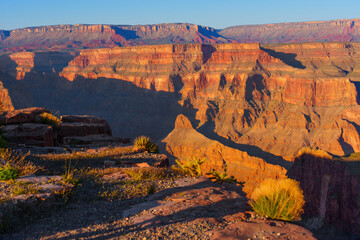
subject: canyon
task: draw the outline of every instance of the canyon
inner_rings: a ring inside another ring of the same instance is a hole
[[[307,200],[306,211],[315,213],[345,230],[355,232],[358,227],[358,200],[351,200],[353,196],[359,197],[358,173],[348,170],[354,166],[358,167],[358,160],[344,164],[340,158],[360,151],[360,48],[358,27],[360,19],[317,22],[260,25],[231,27],[221,30],[189,24],[164,24],[137,26],[103,25],[66,25],[37,27],[0,32],[0,94],[2,111],[38,106],[63,115],[83,114],[99,116],[107,120],[115,136],[132,139],[141,135],[147,135],[157,142],[170,159],[195,157],[208,159],[203,168],[222,170],[227,163],[229,173],[246,182],[244,190],[249,195],[255,186],[265,178],[284,178],[288,175],[302,182]],[[305,147],[319,148],[329,153],[330,159],[307,156],[301,158],[296,154]],[[330,185],[329,193],[320,200],[316,190]],[[342,224],[337,220],[346,221],[350,215],[356,220]],[[326,213],[319,210],[322,205],[324,209],[338,209]],[[335,215],[337,210],[346,212],[344,216]],[[350,201],[355,212],[346,208]],[[327,176],[335,176],[333,180],[326,182]],[[341,188],[352,193],[344,193]]]

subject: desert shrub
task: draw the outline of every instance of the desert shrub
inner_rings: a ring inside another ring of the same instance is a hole
[[[47,112],[40,114],[40,121],[41,123],[50,125],[54,127],[54,128],[58,128],[61,122],[61,120],[55,116],[50,113],[45,113]]]
[[[122,172],[129,175],[132,179],[136,181],[149,180],[160,180],[167,179],[171,177],[171,172],[166,169],[154,168],[125,168],[121,170],[123,171]]]
[[[186,173],[194,177],[201,176],[202,174],[201,166],[206,160],[206,158],[200,159],[199,160],[196,156],[192,159],[188,158],[185,162],[185,163],[180,162],[182,161],[176,160],[176,162],[180,169],[181,169]]]
[[[244,183],[246,182],[241,182],[237,180],[234,176],[228,176],[227,171],[227,165],[226,162],[224,166],[224,170],[225,171],[221,172],[216,171],[218,170],[212,169],[209,173],[205,174],[210,176],[209,178],[215,182],[219,183],[220,184],[224,183],[224,182],[232,184],[238,184],[242,186],[244,186]]]
[[[18,168],[15,168],[10,165],[6,165],[4,166],[0,166],[0,179],[1,181],[8,180],[13,180],[17,178],[18,178],[20,171]]]
[[[143,149],[151,153],[159,153],[159,147],[155,144],[153,143],[149,137],[144,136],[140,136],[136,138],[135,138],[134,142],[134,146],[138,149]]]
[[[19,173],[17,176],[25,175],[31,173],[35,173],[38,169],[38,167],[27,161],[25,161],[25,159],[29,154],[30,153],[25,154],[9,148],[0,148],[0,168],[9,173],[14,171]]]
[[[266,179],[255,189],[251,195],[249,203],[256,212],[262,216],[266,216],[272,219],[278,219],[287,221],[300,220],[301,215],[303,212],[303,207],[305,203],[303,192],[300,186],[299,182],[292,179],[282,179],[278,180],[274,179]]]

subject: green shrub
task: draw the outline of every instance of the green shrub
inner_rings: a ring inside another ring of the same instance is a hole
[[[134,142],[134,146],[138,149],[143,149],[151,153],[159,153],[159,147],[155,144],[153,143],[149,137],[144,136],[140,136],[136,138],[135,138]]]
[[[200,159],[199,160],[196,156],[192,159],[188,158],[185,163],[180,162],[182,161],[176,160],[177,165],[186,173],[194,177],[201,176],[202,174],[201,166],[206,160],[206,158]]]
[[[47,112],[40,114],[40,121],[41,123],[50,125],[54,127],[54,128],[58,128],[61,122],[61,120],[55,116],[50,113],[45,113]]]
[[[213,175],[210,177],[209,178],[216,182],[220,184],[224,183],[224,182],[232,184],[240,184],[238,185],[244,186],[244,183],[246,182],[241,182],[237,180],[234,176],[228,176],[227,173],[227,164],[225,163],[224,167],[224,171],[222,172],[218,172],[217,170],[213,169],[208,173],[205,175]]]
[[[266,216],[272,219],[278,219],[287,221],[300,220],[301,215],[303,212],[303,207],[305,203],[303,193],[298,182],[292,179],[282,179],[278,180],[274,179],[266,179],[255,189],[251,195],[249,203],[256,212],[261,215]]]
[[[3,169],[11,167],[11,168],[16,169],[19,171],[19,175],[25,175],[31,173],[35,173],[39,168],[27,161],[25,161],[25,159],[29,154],[30,153],[25,154],[9,148],[0,148],[0,167]]]
[[[0,181],[9,180],[14,180],[19,177],[20,171],[18,168],[15,168],[10,165],[6,165],[4,166],[0,166]]]

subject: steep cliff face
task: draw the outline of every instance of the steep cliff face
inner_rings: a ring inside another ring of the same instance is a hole
[[[95,105],[79,100],[79,106],[58,103],[45,107],[69,111],[78,107],[82,110],[86,106],[92,114],[98,115],[110,120],[116,135],[119,124],[125,124],[126,116],[114,116],[115,112],[125,109],[130,115],[130,109],[137,109],[135,116],[141,119],[148,119],[149,125],[159,117],[148,117],[137,108],[133,102],[124,97],[132,94],[125,93],[127,89],[137,88],[136,92],[144,92],[158,104],[160,115],[167,122],[173,122],[178,114],[183,113],[194,123],[194,127],[202,134],[225,145],[240,148],[250,145],[259,147],[263,151],[290,159],[303,146],[319,147],[332,153],[342,155],[360,151],[358,85],[359,87],[360,43],[318,43],[265,45],[232,43],[230,44],[202,44],[156,45],[117,48],[87,49],[74,54],[55,52],[16,53],[9,56],[18,72],[8,72],[19,79],[23,77],[23,73],[27,71],[23,83],[39,103],[64,101],[55,99],[63,90],[66,97],[69,91],[77,91],[86,99],[98,99]],[[146,131],[149,135],[157,138],[162,137],[155,132],[162,132],[165,136],[173,129],[169,126],[161,130],[152,128]],[[130,137],[135,137],[136,130],[123,131]],[[171,111],[160,99],[166,99],[173,108]],[[129,129],[138,129],[143,128],[134,123]],[[102,104],[110,105],[109,110],[103,109]],[[35,86],[45,92],[39,94]],[[0,67],[9,65],[0,62]],[[169,109],[168,113],[160,109]],[[148,107],[154,111],[155,106]],[[150,105],[151,101],[143,100]],[[138,125],[145,124],[141,120]],[[120,91],[118,97],[115,91]]]
[[[288,174],[292,178],[294,178],[301,182],[301,186],[304,192],[306,204],[305,207],[305,215],[309,217],[321,217],[327,222],[333,224],[342,230],[356,233],[360,233],[360,174],[359,176],[360,165],[360,161],[346,161],[339,159],[332,159],[332,156],[327,157],[317,156],[310,153],[306,153],[297,157],[293,165]]]
[[[14,108],[12,104],[11,99],[6,88],[4,88],[2,82],[0,82],[0,112],[6,111],[10,111],[15,109]]]

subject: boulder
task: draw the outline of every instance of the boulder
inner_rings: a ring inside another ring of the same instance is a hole
[[[105,134],[112,135],[112,132],[110,127],[106,120],[102,118],[96,116],[82,115],[63,115],[65,116],[61,116],[61,119],[62,123],[81,123],[86,124],[84,123],[94,124],[98,124],[104,126],[104,129],[106,129],[106,132],[104,132]]]
[[[2,137],[10,142],[21,144],[37,146],[46,147],[54,147],[53,137],[54,135],[52,126],[43,124],[35,123],[24,123],[26,124],[21,124],[7,125],[2,128]]]
[[[65,137],[76,136],[76,137],[83,136],[102,134],[111,135],[111,129],[107,126],[103,124],[93,123],[85,123],[78,122],[74,123],[62,123],[59,125],[59,129],[58,134],[59,138],[62,139]]]
[[[34,107],[30,108],[21,109],[10,111],[5,112],[0,115],[0,123],[3,124],[10,124],[29,123],[36,123],[40,122],[40,114],[45,113],[50,113],[50,111],[44,108],[40,107]]]

